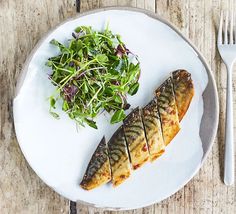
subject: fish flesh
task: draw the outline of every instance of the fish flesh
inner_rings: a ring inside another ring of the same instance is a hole
[[[120,184],[129,177],[131,173],[131,169],[129,157],[124,134],[123,126],[122,126],[118,128],[118,129],[113,135],[109,141],[108,143],[108,147],[110,162],[112,174],[112,182],[113,186],[117,186]]]
[[[193,83],[191,78],[191,74],[185,70],[177,70],[172,73],[173,80],[173,84],[175,95],[178,112],[179,121],[181,121],[188,109],[191,102],[192,98],[194,95],[194,90]]]
[[[150,160],[153,161],[163,154],[165,150],[165,146],[163,138],[162,133],[160,118],[157,105],[157,101],[158,100],[154,99],[152,101],[145,106],[142,110],[142,118],[147,141],[150,155]]]
[[[173,89],[172,78],[170,77],[156,90],[157,104],[159,109],[162,126],[163,137],[164,139],[165,145],[168,145],[171,141],[176,135],[179,132],[180,128],[177,106],[175,101],[175,97]]]
[[[110,181],[111,179],[111,172],[108,154],[107,145],[104,136],[101,141],[97,147],[89,163],[84,176],[80,184],[80,185],[83,189],[90,190],[102,185]]]
[[[129,152],[132,165],[132,167],[134,170],[140,167],[146,162],[149,160],[149,153],[147,143],[146,141],[144,129],[142,121],[141,112],[139,108],[136,108],[125,118],[124,123],[124,131],[126,140],[128,147]]]

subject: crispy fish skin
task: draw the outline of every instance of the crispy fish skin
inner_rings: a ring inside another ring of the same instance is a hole
[[[162,131],[165,144],[167,146],[180,130],[180,126],[179,122],[177,106],[175,100],[175,96],[174,94],[172,80],[170,76],[156,91],[157,103],[159,110],[162,126]]]
[[[145,136],[144,129],[141,116],[141,112],[139,108],[136,108],[125,118],[124,123],[124,131],[126,140],[128,147],[132,165],[132,167],[134,170],[140,167],[146,162],[149,160],[149,153],[147,144]]]
[[[165,146],[163,138],[162,133],[160,118],[158,110],[157,103],[156,99],[154,99],[146,105],[142,110],[142,117],[145,131],[149,150],[150,156],[150,160],[153,161],[163,154],[165,150]]]
[[[93,154],[91,159],[89,163],[84,176],[80,184],[81,187],[86,190],[90,190],[102,185],[110,181],[111,179],[111,172],[108,154],[108,151],[106,143],[104,136]]]
[[[176,102],[178,110],[179,121],[181,121],[188,109],[191,102],[192,98],[194,95],[194,88],[193,83],[191,78],[191,74],[185,70],[177,70],[172,73],[174,90],[175,94]]]
[[[118,128],[118,129],[113,135],[109,141],[108,143],[108,147],[110,162],[112,174],[112,183],[114,187],[118,186],[119,185],[129,177],[131,173],[131,170],[128,152],[124,134],[123,126],[122,126]]]

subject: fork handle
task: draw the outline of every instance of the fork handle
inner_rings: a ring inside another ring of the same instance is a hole
[[[233,65],[227,67],[228,70],[227,75],[227,92],[226,111],[226,117],[225,136],[225,145],[224,174],[224,183],[227,185],[232,185],[234,182],[234,151],[233,122],[233,105],[232,86],[232,73]]]

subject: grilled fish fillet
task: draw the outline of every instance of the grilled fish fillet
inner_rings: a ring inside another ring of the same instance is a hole
[[[153,161],[158,158],[161,154],[163,154],[165,150],[165,146],[163,138],[162,133],[160,118],[157,106],[157,102],[155,98],[152,101],[145,106],[142,110],[142,117],[145,131],[149,150],[150,156],[150,160]]]
[[[154,99],[142,109],[142,116],[139,108],[134,109],[125,119],[123,124],[113,135],[106,146],[105,138],[103,138],[93,155],[90,161],[85,174],[81,183],[81,187],[87,190],[95,188],[112,180],[113,186],[119,185],[129,177],[131,173],[130,161],[131,161],[133,169],[137,169],[150,159],[152,162],[163,153],[165,148],[180,130],[179,120],[180,122],[187,111],[194,94],[194,88],[191,76],[186,70],[177,70],[172,73],[172,77],[168,78],[156,91],[156,99]]]
[[[90,190],[95,188],[110,181],[111,179],[111,172],[108,154],[107,146],[105,140],[105,138],[103,137],[97,148],[94,153],[89,163],[82,181],[81,181],[80,185],[83,189]]]
[[[157,102],[160,114],[161,121],[162,125],[163,136],[165,144],[167,146],[170,142],[180,130],[179,120],[178,116],[178,112],[176,104],[175,99],[171,77],[169,77],[156,91]]]
[[[191,78],[191,74],[189,73],[185,70],[177,70],[172,73],[173,80],[173,84],[175,95],[177,107],[178,111],[179,121],[181,121],[188,109],[191,102],[192,98],[194,94],[194,88],[193,83]]]
[[[111,138],[108,143],[108,147],[110,162],[112,173],[112,180],[113,186],[117,186],[120,184],[130,176],[131,172],[130,162],[129,159],[128,152],[125,139],[123,127],[121,126],[114,134]]]
[[[149,160],[149,155],[148,148],[145,136],[144,129],[142,121],[140,109],[136,108],[125,118],[124,123],[124,131],[126,140],[128,147],[132,165],[132,167],[134,170],[140,167],[146,162]]]

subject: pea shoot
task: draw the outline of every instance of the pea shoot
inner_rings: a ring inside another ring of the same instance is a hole
[[[59,48],[60,52],[57,56],[49,58],[46,65],[52,68],[52,73],[48,76],[52,83],[56,87],[56,91],[50,96],[50,114],[59,120],[59,115],[55,112],[57,101],[62,100],[62,110],[66,112],[70,118],[76,121],[79,125],[83,126],[86,124],[96,129],[97,127],[95,119],[97,115],[104,111],[104,110],[112,114],[110,123],[116,123],[122,121],[126,116],[125,111],[130,106],[127,102],[127,94],[133,95],[137,93],[139,87],[140,65],[138,57],[129,50],[122,41],[120,36],[111,32],[108,27],[103,31],[97,31],[87,26],[80,26],[75,29],[70,40],[68,46],[62,44],[54,39],[50,43]]]

